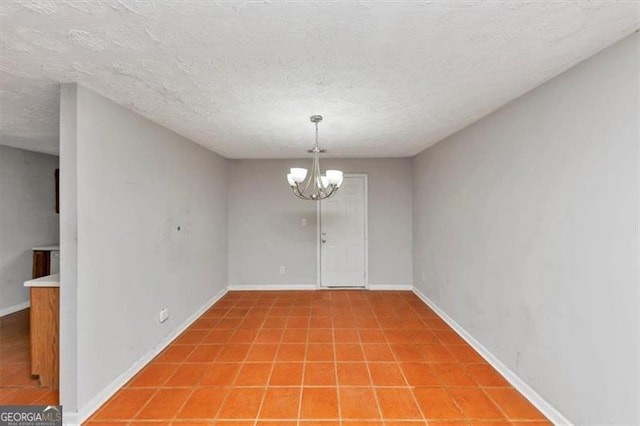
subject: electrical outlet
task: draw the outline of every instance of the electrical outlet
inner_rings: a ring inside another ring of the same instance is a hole
[[[280,266],[279,269],[279,273],[281,274],[285,274],[286,272],[285,266]]]
[[[168,308],[163,308],[159,311],[158,318],[158,319],[160,323],[164,323],[169,317],[169,312]]]
[[[302,226],[307,226],[307,220],[306,218],[302,218],[301,223]]]

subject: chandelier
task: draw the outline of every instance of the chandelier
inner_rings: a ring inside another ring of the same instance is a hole
[[[342,171],[336,170],[327,170],[325,175],[321,174],[319,162],[319,155],[326,151],[319,149],[318,136],[318,123],[323,120],[321,115],[312,115],[309,120],[315,124],[315,132],[316,136],[314,148],[308,151],[314,155],[310,174],[305,168],[291,168],[289,174],[287,174],[287,180],[295,195],[299,198],[307,200],[317,201],[331,197],[336,192],[343,182],[343,175]]]

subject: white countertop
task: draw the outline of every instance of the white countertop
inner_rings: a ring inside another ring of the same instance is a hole
[[[43,246],[33,247],[32,250],[35,251],[59,251],[59,245],[50,245],[48,246]]]
[[[60,287],[60,282],[59,273],[54,274],[23,282],[25,287]]]

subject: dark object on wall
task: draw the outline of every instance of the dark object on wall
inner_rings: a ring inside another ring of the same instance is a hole
[[[55,172],[55,212],[59,214],[60,211],[59,206],[59,169],[56,169]]]
[[[50,275],[50,251],[46,250],[47,251],[39,250],[33,251],[32,274],[32,279],[34,279],[49,275]]]

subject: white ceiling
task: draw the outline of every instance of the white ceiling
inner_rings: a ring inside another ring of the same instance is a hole
[[[320,143],[333,156],[358,157],[412,156],[639,28],[638,2],[445,1],[410,2],[336,1],[281,2],[125,1],[0,1],[1,30],[0,93],[2,143],[45,152],[58,152],[58,82],[77,82],[229,158],[274,158],[303,157],[313,143],[312,113],[325,115],[320,127]]]

